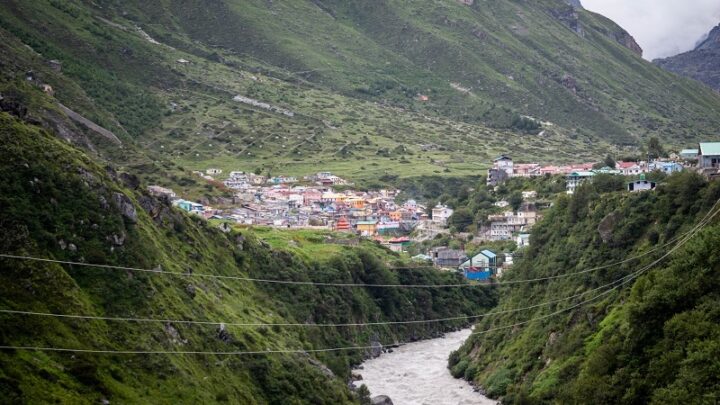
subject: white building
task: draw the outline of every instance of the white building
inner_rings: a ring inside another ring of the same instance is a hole
[[[493,168],[504,171],[508,176],[512,176],[514,172],[514,165],[512,159],[508,156],[502,155],[493,160]]]
[[[432,221],[437,224],[441,226],[446,226],[449,218],[454,212],[454,210],[445,205],[439,204],[432,209]]]
[[[566,179],[566,188],[568,194],[573,194],[575,191],[582,183],[595,176],[595,173],[590,171],[576,171],[578,172],[573,172],[568,175]]]
[[[530,245],[530,234],[519,234],[516,239],[516,243],[518,247],[518,248],[525,247]]]
[[[654,190],[656,187],[656,183],[645,179],[645,175],[641,175],[639,180],[636,180],[627,184],[627,190],[630,192],[637,192]]]

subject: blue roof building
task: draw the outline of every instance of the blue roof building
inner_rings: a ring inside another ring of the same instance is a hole
[[[489,280],[495,272],[497,268],[497,258],[496,254],[489,250],[484,250],[465,261],[459,266],[459,270],[462,271],[465,277],[470,280]]]

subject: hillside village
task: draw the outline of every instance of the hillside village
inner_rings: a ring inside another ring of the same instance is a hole
[[[270,177],[235,170],[223,176],[223,170],[212,168],[195,174],[209,181],[222,180],[223,185],[234,193],[233,203],[218,209],[180,198],[171,190],[160,186],[149,186],[151,194],[172,200],[174,205],[183,210],[218,222],[224,226],[262,226],[286,229],[312,229],[334,231],[371,239],[395,252],[408,252],[411,245],[452,233],[450,221],[455,210],[442,202],[430,207],[413,199],[398,201],[401,190],[389,189],[361,191],[353,189],[353,183],[329,172],[321,172],[301,178],[283,175]],[[626,191],[635,192],[654,190],[656,182],[645,178],[646,174],[660,172],[668,175],[685,170],[695,170],[711,178],[718,177],[720,165],[720,143],[699,143],[698,149],[686,149],[663,159],[616,162],[613,167],[595,163],[585,163],[565,166],[543,165],[536,163],[515,163],[509,155],[501,155],[495,159],[486,179],[488,189],[496,190],[509,179],[560,176],[564,176],[566,193],[573,194],[581,184],[591,181],[598,175],[626,176]],[[542,211],[552,203],[538,200],[536,190],[526,190],[521,193],[522,201],[515,207],[503,199],[494,202],[495,209],[477,229],[472,238],[475,245],[484,243],[514,242],[514,249],[498,253],[488,249],[469,256],[465,249],[446,246],[433,246],[426,251],[414,256],[413,260],[430,263],[439,268],[457,270],[469,279],[482,281],[502,276],[502,270],[512,266],[514,251],[529,246],[533,225],[542,218]]]

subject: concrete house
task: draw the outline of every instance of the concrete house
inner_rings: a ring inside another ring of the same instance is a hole
[[[644,163],[630,162],[617,162],[616,169],[621,171],[623,175],[629,176],[632,175],[636,175],[642,173],[647,172],[647,168]]]
[[[451,249],[443,246],[434,248],[430,251],[429,257],[431,255],[434,266],[442,267],[457,268],[461,264],[467,260],[468,258],[464,251],[460,250]]]
[[[681,158],[686,160],[690,160],[695,159],[698,157],[699,151],[698,149],[684,149],[680,151],[679,156]]]
[[[179,208],[191,213],[200,214],[204,213],[205,207],[201,204],[197,203],[180,199],[173,202],[173,204]]]
[[[650,164],[650,169],[653,170],[661,171],[667,174],[671,174],[673,173],[680,172],[685,168],[681,164],[674,162],[654,162]]]
[[[514,172],[514,164],[512,158],[506,155],[502,155],[493,160],[495,161],[493,163],[494,168],[504,171],[508,176],[512,176]]]
[[[511,158],[505,155],[502,155],[494,159],[492,168],[488,170],[488,175],[487,179],[486,184],[490,186],[495,186],[504,182],[508,178],[512,176],[514,172],[514,167],[513,162]]]
[[[699,144],[698,165],[699,169],[716,169],[720,168],[720,142],[708,142]]]
[[[646,180],[644,175],[640,175],[640,179],[634,181],[627,184],[627,190],[630,192],[637,192],[654,190],[656,187],[656,183],[652,181]]]
[[[573,194],[578,187],[584,182],[590,179],[595,176],[595,173],[590,171],[577,171],[569,174],[566,179],[566,188],[568,194]]]
[[[458,268],[468,280],[488,280],[496,270],[497,266],[497,257],[495,253],[489,250],[484,250],[477,254],[462,263]]]
[[[445,205],[439,204],[432,209],[432,221],[437,224],[441,226],[446,226],[448,221],[449,217],[453,214],[454,210]]]
[[[376,232],[377,221],[371,220],[367,221],[358,221],[356,224],[357,231],[361,233],[363,235],[374,235]]]

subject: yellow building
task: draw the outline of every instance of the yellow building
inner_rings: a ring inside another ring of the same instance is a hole
[[[373,235],[376,233],[376,229],[377,221],[361,221],[357,222],[357,231],[364,235]]]
[[[346,200],[346,202],[351,208],[362,209],[365,207],[365,200],[359,197],[351,197]]]

